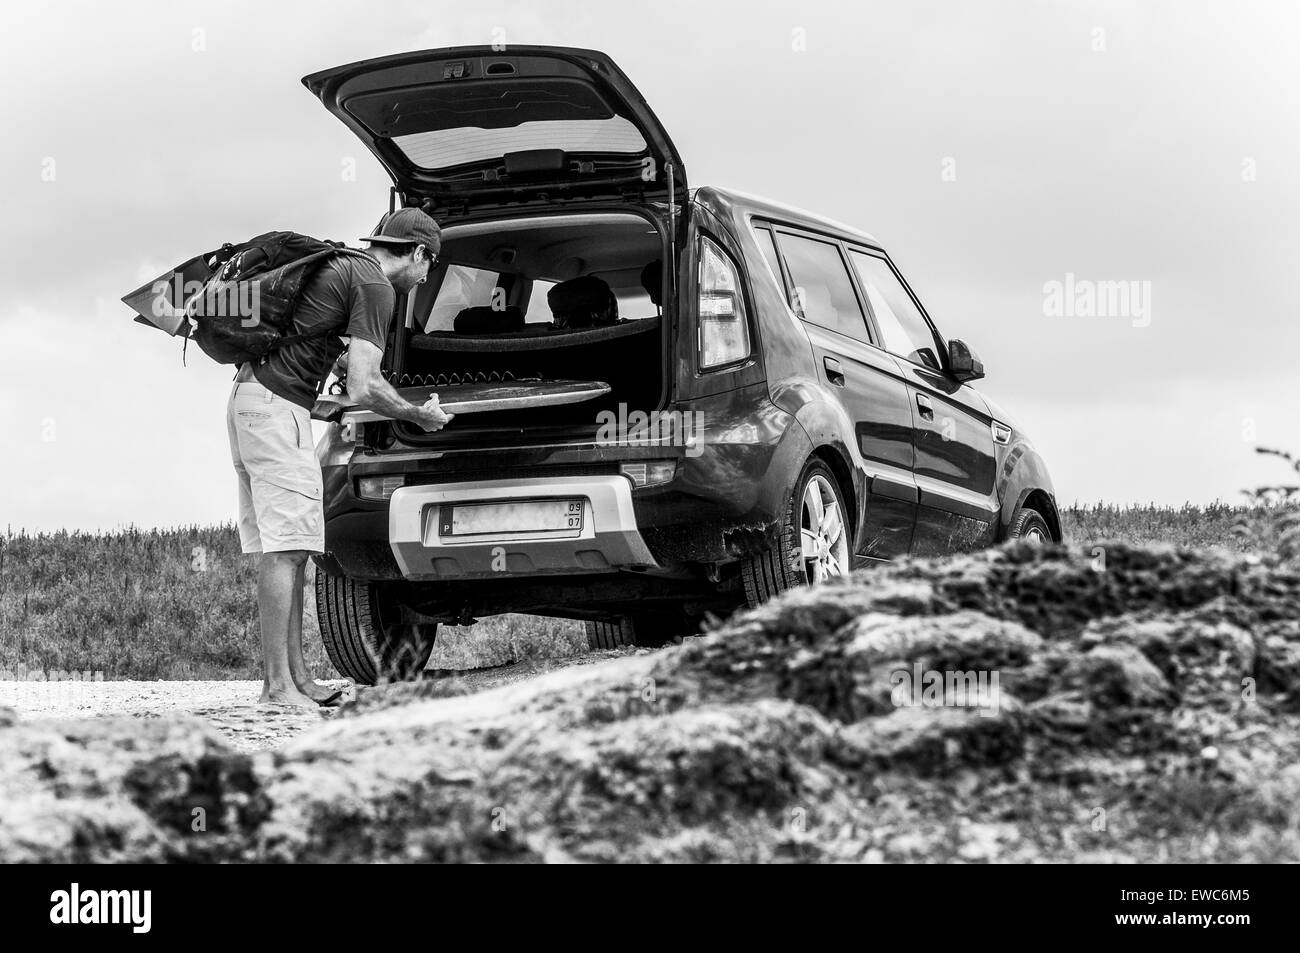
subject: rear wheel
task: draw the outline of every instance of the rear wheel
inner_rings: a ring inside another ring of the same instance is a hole
[[[361,685],[373,685],[383,681],[397,681],[417,678],[429,659],[436,636],[436,624],[402,624],[400,610],[378,584],[357,582],[318,571],[316,575],[316,595],[319,626],[325,650],[337,670]]]
[[[654,647],[663,645],[675,639],[695,633],[696,627],[684,612],[667,610],[640,612],[604,620],[587,621],[585,625],[589,649],[594,650],[605,650],[631,646]]]
[[[1037,510],[1023,506],[1017,513],[1007,531],[1007,539],[1023,539],[1039,545],[1050,543],[1053,539],[1050,529],[1045,519]]]
[[[772,550],[748,558],[741,567],[747,604],[756,606],[783,592],[798,586],[815,584],[851,571],[852,533],[842,491],[832,471],[820,460],[810,460],[803,470],[787,507],[777,544]]]

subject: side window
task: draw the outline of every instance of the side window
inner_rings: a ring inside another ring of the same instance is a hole
[[[785,287],[774,236],[770,229],[765,227],[755,227],[754,232],[757,243],[770,269],[777,286],[785,298]]]
[[[850,254],[873,311],[887,350],[914,363],[938,370],[943,370],[939,355],[941,351],[936,335],[888,263],[883,259],[854,250]]]
[[[866,321],[838,246],[830,242],[782,232],[778,240],[794,287],[793,310],[808,322],[839,332],[860,341],[869,342]]]

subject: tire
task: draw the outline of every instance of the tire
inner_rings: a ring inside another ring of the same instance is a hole
[[[609,650],[628,646],[657,647],[681,637],[695,634],[697,628],[684,612],[670,611],[644,612],[585,623],[588,645],[591,650]]]
[[[636,644],[631,620],[627,617],[619,617],[610,621],[586,621],[585,626],[589,650],[608,650]]]
[[[1045,518],[1036,509],[1022,506],[1013,519],[1006,533],[1006,540],[1023,539],[1041,545],[1053,542],[1053,537]]]
[[[747,605],[755,607],[790,589],[823,581],[828,578],[850,572],[853,549],[853,531],[847,520],[843,493],[832,471],[821,461],[815,459],[808,462],[797,480],[784,517],[777,545],[768,551],[749,557],[741,566]],[[820,525],[811,526],[811,490],[815,486],[824,513]],[[838,518],[838,533],[828,522],[831,498]],[[810,544],[806,554],[803,545],[805,540]]]
[[[332,663],[341,674],[362,685],[374,685],[382,681],[401,681],[417,678],[429,659],[436,636],[436,624],[414,625],[386,621],[385,617],[397,618],[396,607],[384,600],[382,588],[378,584],[357,582],[318,571],[316,575],[316,595],[319,626],[324,647]]]

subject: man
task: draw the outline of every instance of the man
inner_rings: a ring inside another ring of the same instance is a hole
[[[436,393],[422,406],[405,401],[381,376],[380,366],[398,291],[407,293],[424,280],[441,247],[440,231],[433,219],[418,209],[406,208],[385,216],[370,237],[367,255],[337,255],[328,260],[304,286],[292,320],[294,335],[336,328],[337,334],[311,336],[274,350],[256,365],[244,364],[239,370],[228,406],[228,428],[232,457],[239,482],[239,531],[243,553],[259,553],[258,602],[264,670],[261,702],[310,707],[337,703],[343,693],[327,691],[308,676],[302,654],[302,596],[308,555],[323,552],[322,476],[312,445],[310,411],[321,385],[342,349],[339,336],[347,336],[348,395],[362,407],[436,432],[453,417],[440,410]]]

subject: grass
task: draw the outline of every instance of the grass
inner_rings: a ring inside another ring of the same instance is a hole
[[[1118,506],[1100,503],[1089,506],[1075,505],[1061,511],[1062,527],[1067,540],[1073,543],[1090,544],[1108,541],[1122,541],[1134,544],[1167,543],[1194,548],[1223,548],[1236,552],[1257,551],[1263,541],[1234,534],[1234,526],[1254,517],[1266,508],[1258,506],[1235,506],[1217,502],[1203,507],[1188,503],[1178,507],[1149,505],[1139,506]]]
[[[7,532],[0,540],[0,672],[102,672],[104,679],[260,679],[255,599],[255,560],[240,554],[234,526],[227,525],[141,531],[134,528],[108,534]],[[1192,547],[1251,551],[1270,543],[1257,535],[1235,535],[1233,528],[1244,521],[1259,525],[1260,506],[1204,506],[1075,506],[1061,511],[1067,539],[1080,545],[1120,540],[1136,543],[1172,543]],[[461,669],[503,664],[518,659],[555,657],[585,652],[585,636],[579,622],[510,614],[486,619],[470,627],[440,627],[431,667]],[[322,649],[315,620],[313,583],[308,578],[304,640],[308,666],[321,678],[335,674]]]

